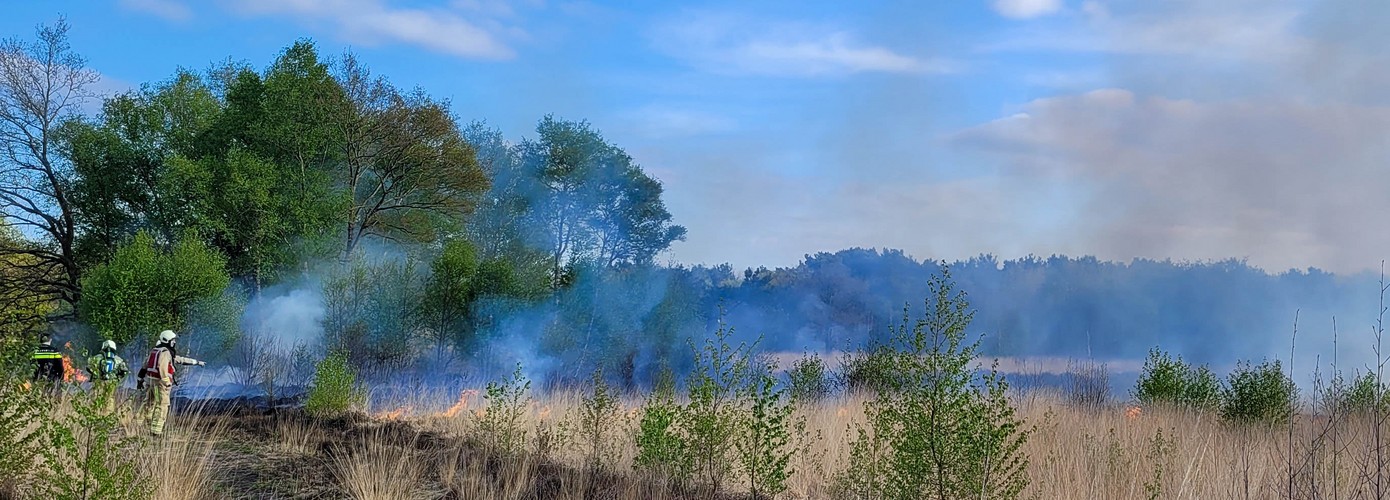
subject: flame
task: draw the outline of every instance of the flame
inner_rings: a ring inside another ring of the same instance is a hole
[[[88,381],[88,377],[79,370],[75,368],[69,356],[63,354],[62,358],[63,372],[63,380],[70,383],[75,382],[80,383]],[[66,346],[70,348],[70,343]]]
[[[837,418],[841,418],[845,417],[848,413],[848,409],[843,406],[839,406],[836,414]]]
[[[1142,408],[1139,406],[1131,406],[1126,409],[1125,414],[1126,418],[1132,420],[1139,418],[1142,414]]]
[[[29,391],[32,387],[32,386],[31,382],[27,381],[26,381],[21,384],[21,388],[25,391]]]
[[[548,418],[551,412],[551,405],[546,405],[539,411],[538,417],[540,420],[544,420]]]
[[[400,420],[409,410],[409,406],[401,406],[394,410],[389,412],[378,413],[377,418],[388,420]]]
[[[456,403],[442,414],[445,417],[453,417],[457,415],[468,408],[471,399],[475,397],[479,394],[479,391],[474,389],[462,390]]]

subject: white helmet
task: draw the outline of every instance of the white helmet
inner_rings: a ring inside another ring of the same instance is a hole
[[[107,339],[103,342],[101,346],[102,350],[109,351],[116,351],[117,347],[115,341]]]
[[[173,342],[177,337],[176,333],[171,330],[165,330],[160,333],[159,337],[159,341],[164,343]]]

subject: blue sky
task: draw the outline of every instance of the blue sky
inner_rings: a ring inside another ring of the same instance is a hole
[[[1377,267],[1390,249],[1382,215],[1390,210],[1390,109],[1383,89],[1390,83],[1388,3],[1368,0],[1297,1],[1289,0],[1026,0],[843,2],[636,2],[313,0],[122,0],[111,2],[64,0],[7,4],[0,34],[29,38],[36,24],[67,16],[73,45],[104,78],[102,91],[113,92],[170,77],[178,66],[200,70],[229,57],[262,68],[296,38],[311,37],[328,56],[351,49],[378,74],[450,99],[463,120],[485,120],[513,139],[528,136],[542,114],[589,120],[666,185],[668,208],[691,232],[667,257],[675,262],[792,265],[807,253],[857,246],[902,248],[918,258],[957,259],[990,252],[1006,258],[1061,253],[1124,260],[1139,257],[1193,260],[1240,257],[1272,271],[1313,266],[1344,273]]]

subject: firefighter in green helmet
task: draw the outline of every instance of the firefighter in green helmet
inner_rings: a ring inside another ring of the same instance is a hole
[[[116,409],[116,390],[128,373],[128,367],[125,361],[116,353],[117,347],[115,341],[107,339],[103,342],[99,353],[88,358],[87,370],[95,387],[102,391],[102,396],[106,398],[106,408],[109,413]]]

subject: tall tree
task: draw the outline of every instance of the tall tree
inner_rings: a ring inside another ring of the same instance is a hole
[[[24,282],[6,282],[5,286],[17,286],[54,296],[65,305],[69,315],[80,298],[80,268],[75,249],[77,227],[70,190],[72,179],[71,166],[60,152],[58,132],[64,122],[77,116],[83,103],[92,96],[87,87],[98,80],[98,73],[86,68],[84,59],[71,51],[67,39],[68,25],[61,19],[53,25],[37,27],[38,40],[30,43],[11,38],[0,43],[0,209],[21,231],[42,237],[39,245],[5,245],[0,248],[0,256],[25,256],[36,271]]]
[[[344,56],[339,82],[347,95],[347,104],[336,118],[342,151],[343,167],[338,175],[349,196],[343,251],[344,259],[350,254],[363,237],[370,234],[393,240],[401,239],[428,240],[434,236],[435,219],[457,219],[472,209],[478,195],[488,189],[488,176],[479,166],[472,146],[465,140],[445,101],[435,101],[419,90],[403,94],[381,78],[373,78],[351,53]]]

